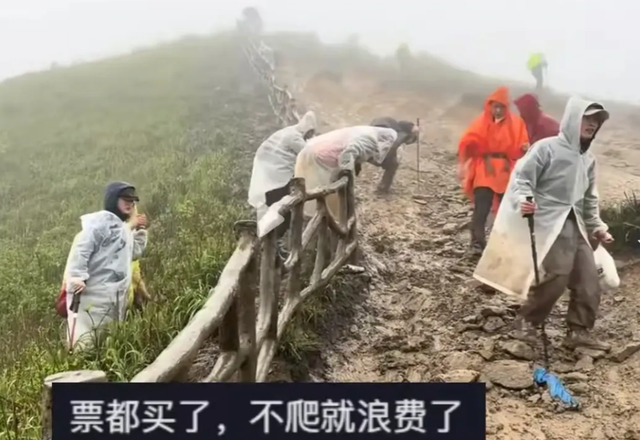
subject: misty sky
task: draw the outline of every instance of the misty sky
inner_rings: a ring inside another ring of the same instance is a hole
[[[636,25],[640,4],[629,0],[611,0],[607,2],[592,0],[454,0],[435,2],[419,2],[415,0],[339,0],[308,1],[296,0],[254,0],[244,4],[224,0],[0,0],[0,79],[47,67],[54,61],[63,64],[126,52],[130,49],[172,39],[187,33],[207,33],[222,27],[232,27],[244,6],[255,5],[262,15],[268,30],[316,30],[325,42],[343,41],[350,33],[360,34],[362,43],[381,52],[391,52],[402,42],[408,42],[413,49],[423,49],[444,57],[456,64],[479,72],[533,82],[526,68],[527,57],[534,51],[545,52],[549,61],[549,83],[553,88],[639,102],[640,96],[640,53],[636,45],[640,38],[640,29]]]

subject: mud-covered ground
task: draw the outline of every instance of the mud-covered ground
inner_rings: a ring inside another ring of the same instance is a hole
[[[402,164],[391,195],[382,197],[373,193],[381,171],[366,166],[358,182],[360,229],[368,257],[380,262],[380,272],[374,276],[370,292],[354,305],[355,318],[343,321],[339,331],[327,338],[320,365],[311,375],[327,381],[481,381],[487,383],[487,434],[489,439],[577,439],[640,439],[640,353],[626,355],[640,348],[640,273],[622,273],[622,288],[604,297],[595,335],[614,344],[613,354],[585,351],[575,354],[560,347],[565,330],[563,318],[567,306],[566,297],[555,310],[547,329],[553,345],[551,354],[554,372],[558,373],[584,406],[580,412],[563,411],[541,390],[532,385],[532,362],[541,358],[541,347],[530,347],[506,337],[517,306],[500,294],[483,293],[472,280],[473,264],[464,257],[468,242],[466,227],[470,214],[455,177],[455,154],[458,137],[479,109],[455,104],[460,98],[452,95],[450,100],[430,101],[428,96],[384,90],[372,79],[344,77],[341,82],[308,79],[285,67],[280,74],[291,84],[297,98],[317,112],[326,129],[343,125],[367,124],[375,116],[390,116],[411,120],[421,116],[423,139],[420,154],[420,183],[417,179],[416,146],[408,147],[402,154]],[[616,121],[616,114],[600,133],[596,150],[600,163],[600,191],[604,198],[622,197],[624,190],[639,186],[640,151],[637,147],[639,133],[626,117]]]

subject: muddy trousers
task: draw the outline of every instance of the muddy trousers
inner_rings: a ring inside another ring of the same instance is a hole
[[[472,245],[484,248],[486,245],[486,223],[492,207],[495,193],[490,188],[484,187],[479,187],[474,189],[474,206],[470,228]],[[501,203],[504,194],[498,194],[498,197]]]
[[[534,77],[536,81],[536,90],[538,93],[542,91],[544,86],[543,81],[543,70],[542,66],[539,66],[532,69],[531,72]]]
[[[284,197],[290,194],[290,185],[288,182],[285,186],[268,191],[265,195],[265,202],[267,206],[271,206],[279,201]],[[284,222],[277,227],[277,235],[278,239],[283,238],[290,226],[291,218],[291,210],[284,217]]]
[[[562,296],[566,288],[570,288],[570,299],[567,317],[567,323],[570,329],[593,329],[600,303],[601,295],[599,280],[592,247],[584,238],[581,233],[574,217],[570,216],[566,221],[558,237],[550,249],[542,264],[545,274],[539,286],[532,288],[526,301],[519,311],[520,315],[528,322],[536,326],[540,325],[549,315],[558,299]]]
[[[390,189],[399,166],[397,154],[397,148],[390,150],[381,166],[384,171],[383,175],[380,182],[378,186],[378,190],[382,192],[388,192]]]

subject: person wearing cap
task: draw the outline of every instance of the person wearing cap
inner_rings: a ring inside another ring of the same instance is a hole
[[[387,194],[390,190],[393,180],[399,166],[397,154],[399,148],[403,145],[410,145],[417,142],[419,128],[411,122],[402,120],[398,121],[390,117],[381,117],[373,120],[370,125],[376,127],[393,129],[399,135],[384,160],[380,166],[384,171],[383,175],[377,189],[378,194]]]
[[[127,294],[132,278],[132,261],[139,258],[146,248],[147,238],[146,228],[147,220],[145,214],[131,218],[135,211],[135,205],[139,200],[134,186],[125,182],[112,182],[106,188],[104,198],[104,209],[81,217],[82,230],[77,236],[73,243],[68,257],[64,275],[67,298],[66,298],[68,326],[67,339],[70,348],[76,346],[82,337],[81,346],[89,346],[96,332],[111,322],[124,319],[127,305]],[[69,310],[74,295],[80,295],[80,304],[76,318]]]
[[[610,115],[601,104],[575,97],[568,101],[560,126],[559,135],[537,141],[515,167],[485,253],[478,264],[473,277],[503,292],[527,298],[520,311],[513,337],[531,342],[538,340],[535,328],[546,320],[556,302],[569,287],[571,294],[566,318],[568,329],[565,345],[571,348],[584,347],[605,351],[611,346],[594,338],[591,334],[599,309],[601,293],[594,252],[599,244],[614,241],[599,213],[599,200],[596,182],[596,160],[590,148],[597,134]],[[534,237],[541,277],[540,284],[531,287],[534,275],[531,241]],[[532,234],[523,216],[533,216],[535,234]]]

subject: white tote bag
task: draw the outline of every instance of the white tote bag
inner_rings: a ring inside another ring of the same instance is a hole
[[[608,252],[601,244],[594,252],[595,261],[598,272],[600,284],[603,292],[607,292],[618,287],[620,284],[620,280],[613,257]]]

